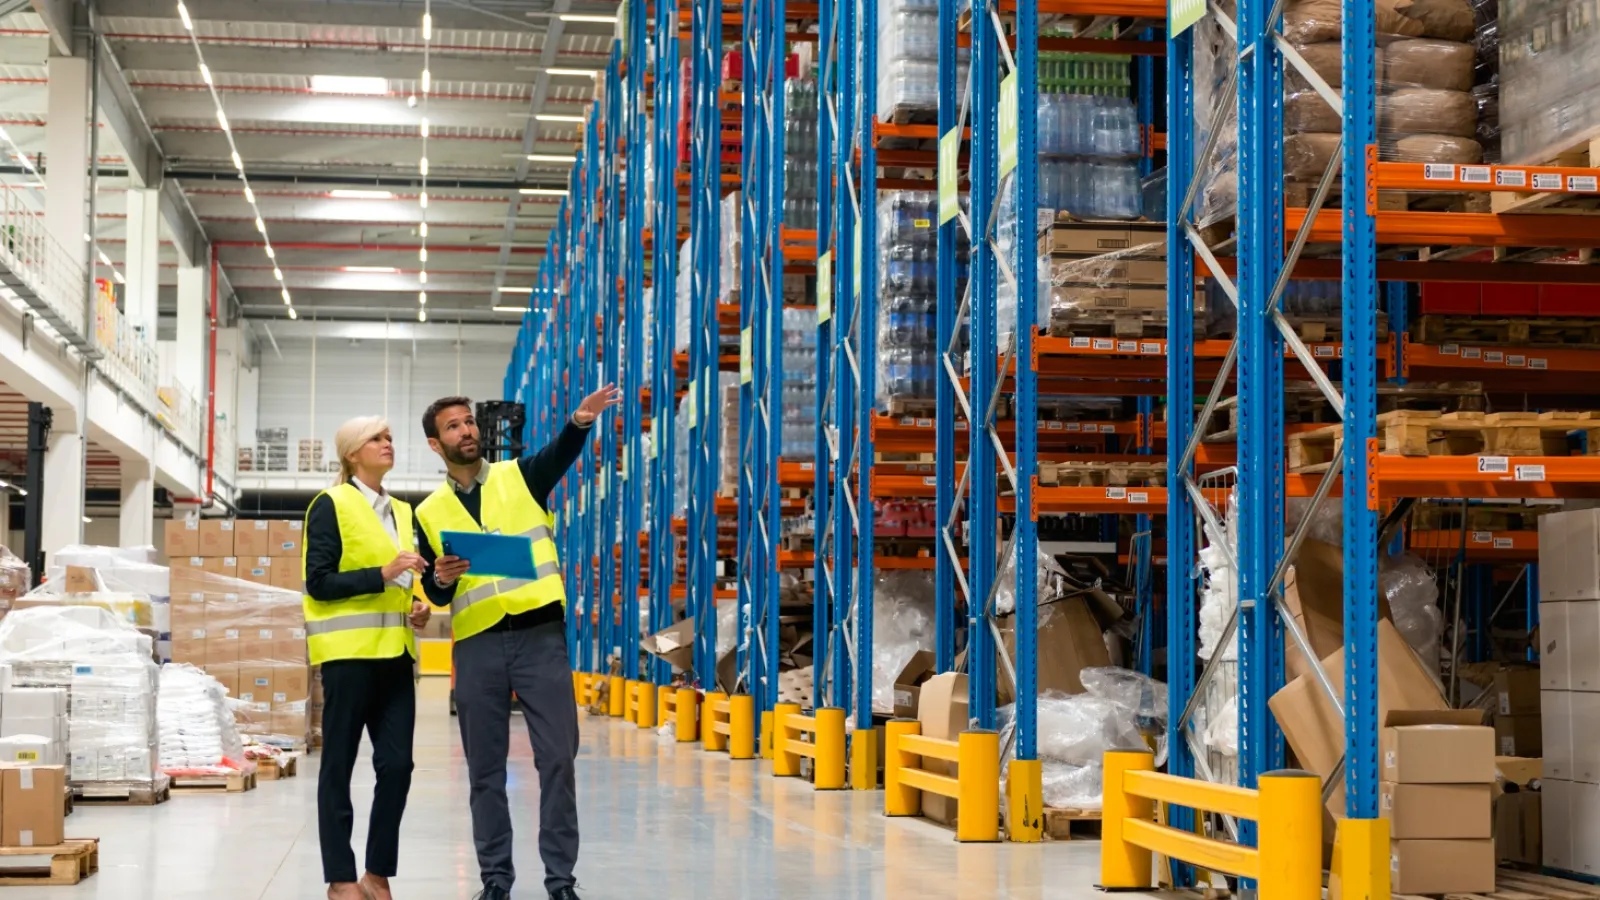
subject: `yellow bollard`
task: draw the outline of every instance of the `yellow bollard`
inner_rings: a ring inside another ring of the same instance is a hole
[[[1391,896],[1391,872],[1388,862],[1390,851],[1390,824],[1388,819],[1338,819],[1334,868],[1340,888],[1339,894],[1330,894],[1329,900],[1359,900]],[[1335,881],[1330,876],[1330,885]]]
[[[760,725],[760,749],[761,757],[768,760],[773,759],[773,730],[775,718],[775,711],[769,711],[761,716]]]
[[[670,685],[661,685],[656,690],[656,719],[658,723],[665,724],[672,719],[671,712],[671,706],[676,694],[676,689]]]
[[[1314,774],[1298,770],[1277,770],[1258,778],[1259,808],[1258,846],[1260,863],[1259,891],[1261,896],[1297,900],[1319,900],[1321,893],[1322,808],[1320,779]]]
[[[816,709],[816,731],[814,737],[816,748],[814,775],[814,787],[819,790],[842,790],[846,784],[846,750],[845,727],[846,713],[842,708],[828,707]]]
[[[854,730],[850,739],[851,758],[850,764],[851,789],[861,791],[872,791],[878,788],[877,732],[874,728]]]
[[[698,694],[694,688],[684,687],[677,690],[675,702],[675,735],[678,743],[693,743],[697,737],[697,716]]]
[[[610,717],[620,717],[624,714],[626,705],[625,682],[621,675],[611,675],[609,679],[608,713]]]
[[[585,680],[585,674],[575,670],[572,674],[573,680],[574,697],[576,705],[581,707],[585,705],[585,693],[586,689]]]
[[[1008,836],[1010,841],[1030,843],[1040,842],[1043,836],[1042,765],[1039,760],[1013,760],[1009,765],[1007,782],[1008,798]]]
[[[630,679],[624,681],[624,702],[623,717],[625,722],[632,724],[636,723],[637,696],[637,683]]]
[[[772,727],[773,760],[772,773],[775,777],[794,777],[800,775],[800,763],[798,755],[788,752],[788,744],[795,739],[793,731],[787,724],[788,716],[800,714],[800,705],[791,703],[777,703],[773,711],[774,721]]]
[[[647,682],[637,682],[636,689],[637,705],[635,722],[639,728],[644,729],[654,728],[657,721],[657,692],[655,686]]]
[[[727,741],[727,749],[731,759],[746,760],[756,758],[755,711],[755,698],[747,694],[740,694],[729,697],[729,718],[730,734]]]
[[[704,697],[704,714],[701,718],[701,740],[705,749],[709,751],[722,752],[727,750],[727,737],[718,732],[715,727],[717,719],[716,708],[729,696],[722,692],[707,692]]]
[[[901,783],[900,773],[903,768],[915,768],[919,760],[916,755],[903,752],[900,748],[900,738],[905,735],[920,735],[920,722],[912,719],[892,719],[885,725],[885,815],[890,816],[915,816],[921,813],[920,791]]]
[[[1130,771],[1154,771],[1154,755],[1148,750],[1132,751],[1108,751],[1104,756],[1100,888],[1110,890],[1154,888],[1152,851],[1124,840],[1124,823],[1128,820],[1154,821],[1154,803],[1151,799],[1128,794],[1124,787],[1124,773]]]
[[[991,842],[999,840],[999,734],[993,731],[977,730],[960,733],[958,740],[958,804],[957,840],[964,842]]]

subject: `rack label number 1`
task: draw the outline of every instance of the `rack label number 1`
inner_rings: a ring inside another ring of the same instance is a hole
[[[957,169],[959,157],[960,129],[955,126],[940,137],[938,152],[938,221],[942,225],[954,219],[959,214],[958,180],[959,176]]]
[[[1015,169],[1018,163],[1018,86],[1015,72],[1003,79],[1000,85],[998,120],[998,134],[999,140],[998,151],[999,175],[1003,177]]]

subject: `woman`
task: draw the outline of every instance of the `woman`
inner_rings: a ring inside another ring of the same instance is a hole
[[[416,552],[411,506],[386,494],[381,480],[393,466],[394,452],[389,423],[379,416],[346,421],[334,437],[341,468],[335,485],[314,499],[307,513],[302,553],[306,592],[303,602],[310,662],[321,667],[324,692],[323,756],[318,785],[318,816],[322,859],[328,900],[392,900],[388,881],[397,871],[399,828],[412,777],[415,716],[414,661],[417,653],[414,631],[426,625],[430,608],[413,597],[412,582],[426,564]],[[354,815],[349,788],[364,729],[372,741],[376,783],[366,846],[366,870],[359,880],[350,843]]]

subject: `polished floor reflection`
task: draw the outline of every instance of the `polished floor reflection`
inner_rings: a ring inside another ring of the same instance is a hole
[[[577,877],[585,900],[820,898],[831,900],[982,898],[1077,900],[1095,897],[1098,843],[1082,842],[1037,845],[957,845],[950,831],[920,820],[889,820],[881,815],[882,793],[817,793],[801,782],[773,780],[754,764],[683,747],[623,723],[586,718],[578,779],[584,844]],[[6,888],[4,900],[313,900],[322,896],[315,816],[315,757],[300,777],[234,796],[182,796],[157,808],[83,807],[68,820],[68,835],[101,837],[101,872],[74,888]],[[417,769],[403,832],[402,871],[394,883],[397,900],[468,900],[479,888],[468,819],[465,767],[442,679],[429,679],[419,693]],[[525,735],[512,743],[511,793],[518,838],[519,900],[542,899],[535,836],[537,784]],[[370,801],[372,778],[369,768],[357,775],[356,806],[363,811]],[[355,846],[362,846],[365,824],[358,822]]]

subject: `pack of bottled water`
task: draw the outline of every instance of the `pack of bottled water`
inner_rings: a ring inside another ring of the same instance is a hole
[[[783,334],[782,359],[782,427],[781,456],[788,461],[812,461],[815,457],[815,438],[817,426],[817,373],[819,364],[816,315],[811,309],[784,308],[782,312]]]
[[[1125,98],[1064,93],[1040,95],[1037,112],[1038,198],[1039,207],[1067,211],[1080,218],[1135,219],[1142,214],[1142,191],[1137,161],[1143,149],[1136,106]]]
[[[813,230],[817,227],[818,207],[818,129],[819,97],[817,82],[811,78],[790,78],[785,83],[785,117],[784,152],[785,158],[783,222],[789,229]]]
[[[934,396],[937,328],[937,198],[933,192],[898,191],[881,194],[877,209],[879,250],[878,337],[878,365],[877,400],[881,403],[893,397],[929,398]]]

